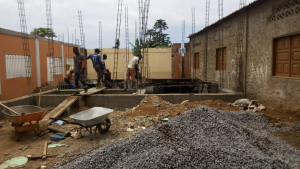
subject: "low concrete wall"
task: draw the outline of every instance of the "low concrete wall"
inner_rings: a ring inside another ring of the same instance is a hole
[[[131,108],[139,104],[146,95],[119,94],[100,94],[96,95],[88,96],[84,97],[86,107],[97,107],[118,108]],[[168,94],[156,95],[171,103],[176,104],[180,103],[185,100],[194,101],[215,100],[219,99],[225,102],[233,102],[246,96],[243,94],[236,94],[220,93],[218,94]],[[49,106],[56,107],[71,95],[68,94],[59,95],[55,94],[48,94],[46,95],[42,95],[41,100],[41,107],[47,107]],[[38,105],[39,95],[35,95],[31,97],[27,96],[5,102],[2,103],[9,107],[23,105]],[[0,106],[0,119],[4,118],[2,111],[5,107]],[[123,90],[115,90],[115,92],[120,92]],[[126,91],[131,93],[133,91]],[[109,90],[112,92],[114,90]]]
[[[118,95],[109,94],[105,95],[94,95],[86,98],[85,102],[88,107],[108,107],[127,108],[131,108],[139,104],[141,101],[146,95]],[[180,103],[185,100],[194,101],[213,100],[217,100],[217,99],[221,100],[225,102],[234,102],[234,101],[245,97],[245,95],[243,94],[197,94],[193,95],[187,94],[171,94],[167,95],[166,94],[162,95],[156,95],[167,101],[171,103],[176,104]]]

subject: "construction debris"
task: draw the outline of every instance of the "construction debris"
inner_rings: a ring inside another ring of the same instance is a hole
[[[78,168],[82,169],[87,168],[300,168],[299,158],[300,152],[287,144],[278,140],[270,135],[268,131],[271,130],[267,119],[254,113],[225,111],[221,111],[204,106],[190,110],[174,118],[168,122],[160,124],[155,127],[151,127],[133,137],[124,139],[98,149],[93,152],[68,163],[60,168]]]

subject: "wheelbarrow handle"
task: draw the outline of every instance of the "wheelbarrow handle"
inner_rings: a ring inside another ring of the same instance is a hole
[[[56,120],[60,120],[66,122],[68,124],[80,125],[81,127],[85,127],[84,126],[80,124],[75,122],[71,122],[63,119],[57,118],[51,118],[49,119]]]

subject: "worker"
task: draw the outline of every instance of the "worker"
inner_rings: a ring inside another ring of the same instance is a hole
[[[100,51],[97,47],[95,50],[95,53],[94,54],[90,54],[87,58],[87,59],[91,59],[93,64],[93,66],[97,74],[97,86],[96,86],[97,88],[101,87],[100,85],[100,81],[102,77],[102,73],[104,70],[102,69],[104,69],[102,60],[100,54],[99,56]]]
[[[128,65],[126,73],[125,86],[125,90],[128,89],[128,83],[127,83],[129,79],[130,76],[133,83],[133,87],[135,88],[135,77],[136,73],[139,69],[138,68],[139,60],[140,60],[142,56],[140,54],[138,55],[133,57],[130,61]]]
[[[74,68],[71,68],[69,72],[67,73],[65,78],[64,81],[71,86],[72,90],[73,89],[77,88],[75,87],[75,83],[73,81]]]
[[[78,48],[76,47],[73,48],[73,53],[75,54],[74,59],[75,75],[74,73],[75,85],[77,90],[75,94],[79,94],[79,81],[83,84],[85,93],[86,93],[88,89],[88,85],[87,87],[84,77],[85,72],[86,60],[84,56],[85,55],[80,54]]]
[[[111,82],[111,71],[110,73],[109,69],[106,69],[107,74],[106,72],[105,77],[105,81],[106,87],[110,89],[111,87],[112,89]]]
[[[106,69],[105,60],[107,59],[107,55],[105,53],[103,56],[102,63],[104,71],[103,72],[102,81],[105,82],[105,79],[107,72],[108,74],[107,70],[109,69]]]

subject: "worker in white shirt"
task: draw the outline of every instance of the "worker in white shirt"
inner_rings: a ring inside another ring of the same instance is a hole
[[[133,83],[133,87],[135,87],[135,79],[136,81],[135,77],[136,73],[139,69],[138,68],[139,60],[140,60],[142,56],[140,54],[138,55],[133,57],[130,61],[128,65],[126,73],[125,86],[125,91],[128,87],[128,84],[127,83],[129,79],[130,76]]]

